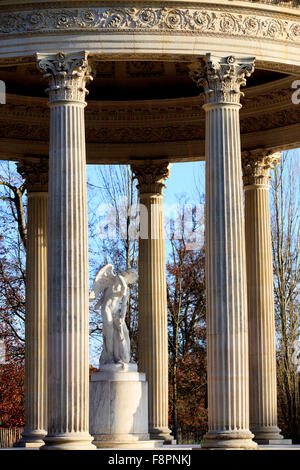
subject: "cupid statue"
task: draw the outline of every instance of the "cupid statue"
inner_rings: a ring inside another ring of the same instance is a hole
[[[98,300],[95,305],[95,309],[101,308],[101,312],[103,325],[103,348],[100,359],[100,364],[111,364],[118,363],[123,365],[130,363],[130,342],[128,330],[125,321],[128,300],[130,291],[128,287],[138,280],[138,275],[135,269],[131,268],[126,271],[121,271],[119,275],[114,274],[114,269],[111,264],[107,264],[99,270],[95,278],[90,295],[90,301]]]

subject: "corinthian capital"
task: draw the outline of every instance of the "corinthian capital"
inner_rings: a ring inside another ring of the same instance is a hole
[[[281,158],[281,153],[273,153],[272,151],[264,149],[256,149],[254,150],[242,152],[242,158],[243,180],[245,189],[249,186],[269,186],[269,182],[271,178],[270,173],[270,169],[273,169],[279,162]]]
[[[44,158],[38,158],[40,159],[22,161],[17,164],[17,168],[18,172],[22,177],[25,181],[27,192],[48,192],[48,159]]]
[[[170,164],[166,161],[155,162],[149,161],[144,161],[144,162],[130,165],[135,178],[139,181],[137,187],[138,187],[140,194],[149,193],[161,195],[163,194],[164,182],[168,177],[170,173]]]
[[[223,58],[218,58],[214,57],[209,53],[205,58],[195,63],[189,64],[189,74],[192,79],[199,87],[203,87],[206,104],[229,103],[240,103],[240,96],[244,94],[240,91],[240,87],[246,85],[246,77],[248,77],[254,72],[254,58],[246,58],[240,59],[230,56]]]
[[[88,91],[85,87],[85,85],[88,80],[92,80],[86,52],[71,53],[67,54],[60,52],[56,54],[37,54],[37,65],[39,69],[43,74],[44,78],[48,79],[50,87],[45,90],[49,93],[50,103],[54,103],[58,101],[75,101],[85,103],[85,97]]]

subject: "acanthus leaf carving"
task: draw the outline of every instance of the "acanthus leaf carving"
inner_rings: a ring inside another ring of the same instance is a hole
[[[140,195],[152,193],[152,194],[163,195],[163,189],[165,186],[164,181],[168,178],[170,174],[171,166],[168,161],[164,160],[155,162],[146,160],[145,162],[135,164],[131,164],[131,168],[133,173],[138,182],[137,188],[138,187]]]
[[[246,151],[242,152],[242,158],[243,180],[244,185],[245,189],[250,186],[257,186],[269,188],[270,177],[270,170],[274,168],[279,162],[281,158],[281,153],[273,153],[272,151],[264,149],[253,149],[255,150]]]
[[[189,65],[191,79],[196,82],[197,86],[203,87],[206,104],[219,103],[239,103],[241,94],[240,87],[246,85],[246,77],[249,77],[254,70],[254,58],[250,58],[238,59],[232,56],[220,59],[212,56],[210,53],[205,58],[193,63]]]
[[[25,180],[26,187],[28,192],[48,192],[48,159],[44,158],[38,158],[34,160],[27,159],[26,161],[22,161],[17,164],[17,168],[18,172]]]
[[[86,52],[66,54],[60,51],[58,54],[46,55],[48,54],[37,54],[37,64],[40,71],[44,74],[44,78],[48,79],[49,83],[49,88],[45,91],[49,93],[50,103],[53,103],[59,101],[76,101],[85,103],[85,97],[88,91],[85,87],[87,80],[92,80]]]

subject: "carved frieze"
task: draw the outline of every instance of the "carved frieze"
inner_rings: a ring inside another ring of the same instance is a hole
[[[241,99],[241,103],[243,106],[243,108],[247,108],[247,110],[254,109],[264,109],[268,106],[274,106],[283,103],[289,104],[291,100],[292,88],[289,80],[288,84],[281,88],[276,88],[275,84],[271,90],[269,89],[261,93],[251,94],[247,92]]]
[[[204,122],[203,126],[200,124],[188,126],[177,124],[166,126],[156,126],[150,125],[142,127],[130,127],[125,124],[121,127],[112,128],[110,127],[101,127],[99,128],[87,127],[86,132],[87,141],[93,143],[132,143],[155,142],[189,141],[196,140],[203,140],[205,135]]]
[[[300,22],[295,21],[291,16],[286,18],[267,11],[262,14],[260,10],[235,12],[231,5],[220,8],[203,8],[203,3],[192,7],[163,7],[159,6],[139,7],[125,7],[121,6],[96,8],[42,8],[29,11],[2,11],[0,19],[0,36],[6,35],[17,34],[75,31],[136,31],[156,33],[176,33],[205,34],[210,33],[229,36],[260,38],[285,41],[300,42]]]
[[[274,129],[291,125],[296,124],[300,122],[300,107],[295,106],[294,108],[290,108],[272,112],[267,111],[256,116],[252,116],[244,117],[241,121],[240,128],[242,133],[246,133],[265,130]]]
[[[85,112],[86,130],[87,143],[127,143],[190,141],[204,140],[205,124],[205,116],[202,106],[204,102],[203,96],[182,99],[156,100],[150,102],[105,102],[89,101]],[[242,134],[247,134],[298,125],[300,121],[300,106],[292,105],[291,98],[290,78],[272,84],[248,89],[246,95],[241,101],[243,105],[240,116],[240,126]],[[37,142],[48,142],[49,136],[49,117],[50,111],[47,105],[47,98],[31,98],[12,95],[7,95],[7,105],[0,107],[0,135],[1,139],[31,140]]]
[[[176,121],[172,125],[164,126],[154,125],[150,121],[148,125],[130,126],[124,122],[120,123],[120,126],[110,126],[109,123],[103,123],[99,122],[97,126],[86,121],[86,136],[87,142],[102,143],[109,142],[122,143],[172,141],[185,141],[200,140],[204,138],[204,122],[202,120],[189,125],[181,125]],[[267,112],[256,116],[242,117],[240,124],[241,132],[247,134],[267,130],[275,129],[300,123],[300,107],[295,107],[295,109],[287,109],[271,113]],[[0,138],[8,139],[15,139],[41,141],[48,141],[49,135],[49,127],[48,120],[43,120],[39,123],[30,121],[26,122],[23,121],[17,122],[10,120],[7,116],[0,114]]]
[[[30,122],[14,122],[8,121],[5,116],[0,115],[0,138],[9,139],[16,139],[38,141],[43,142],[48,141],[49,137],[49,125],[41,124],[34,124]]]
[[[200,140],[204,139],[204,122],[202,118],[197,121],[188,125],[181,124],[177,121],[164,125],[155,124],[149,119],[148,125],[144,122],[134,126],[125,121],[120,122],[119,126],[111,125],[113,120],[100,122],[96,125],[94,121],[86,120],[86,136],[87,142],[100,143],[124,143],[128,142],[132,143],[136,142],[185,141]],[[39,141],[48,141],[49,137],[49,123],[48,119],[40,119],[39,123],[36,116],[31,116],[27,113],[28,121],[24,120],[16,121],[16,117],[12,120],[10,116],[4,114],[0,114],[0,138],[9,139],[15,139]],[[300,106],[293,109],[287,109],[271,113],[268,112],[252,116],[241,117],[241,133],[248,134],[252,132],[274,129],[300,123]]]

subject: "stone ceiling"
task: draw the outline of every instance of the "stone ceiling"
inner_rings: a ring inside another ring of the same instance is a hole
[[[120,101],[181,98],[186,97],[199,96],[199,90],[189,77],[186,64],[181,62],[139,61],[105,61],[95,61],[92,67],[94,77],[93,82],[89,84],[89,100]],[[0,67],[0,79],[6,83],[7,93],[18,95],[42,97],[46,96],[44,91],[47,85],[34,64],[21,64]],[[256,69],[252,76],[247,80],[247,88],[253,87],[284,78],[285,74],[281,72]]]
[[[134,158],[168,158],[172,161],[187,161],[204,159],[205,117],[202,107],[203,101],[201,96],[191,96],[166,99],[114,101],[87,99],[88,105],[85,112],[86,122],[87,159],[89,163],[125,163]],[[276,151],[300,146],[300,106],[292,103],[291,98],[293,77],[286,77],[244,89],[246,95],[242,98],[241,123],[241,137],[243,150],[259,147],[265,147]],[[0,107],[0,158],[16,160],[28,155],[48,156],[49,122],[49,109],[47,105],[47,98],[31,97],[9,94],[6,105]]]

